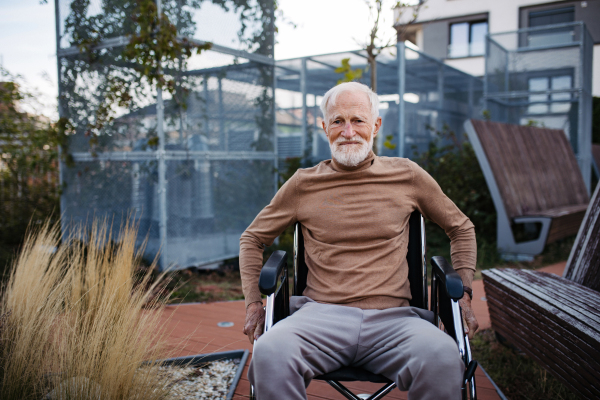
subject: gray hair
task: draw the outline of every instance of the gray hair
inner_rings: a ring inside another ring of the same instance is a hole
[[[335,105],[336,100],[339,95],[344,92],[351,91],[361,92],[367,94],[371,105],[371,111],[374,121],[379,117],[379,100],[377,94],[374,92],[367,86],[361,83],[355,82],[346,82],[335,86],[326,92],[321,102],[320,108],[322,112],[325,121],[327,121],[327,110],[329,106]]]

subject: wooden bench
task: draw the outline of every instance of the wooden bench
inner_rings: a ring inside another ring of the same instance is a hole
[[[575,157],[564,132],[559,130],[513,125],[488,121],[468,120],[464,126],[483,172],[497,212],[497,240],[499,252],[506,258],[532,259],[536,255],[542,252],[546,244],[577,233],[589,201],[589,196]],[[515,233],[520,226],[535,233],[521,241]]]
[[[492,328],[510,342],[535,360],[582,398],[591,399],[600,399],[600,194],[600,185],[598,185],[579,231],[564,272],[564,277],[535,271],[514,269],[494,269],[483,272],[484,284]]]

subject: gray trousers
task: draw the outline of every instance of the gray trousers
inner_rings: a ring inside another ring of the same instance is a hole
[[[426,400],[459,399],[464,366],[454,340],[429,322],[433,317],[432,312],[411,307],[394,308],[383,310],[366,310],[350,307],[317,303],[304,296],[293,296],[291,300],[291,316],[279,322],[256,341],[248,374],[249,381],[254,386],[258,400],[303,400],[307,398],[306,389],[313,377],[347,366],[361,367],[376,374],[380,374],[396,382],[400,390],[407,391],[410,400]]]

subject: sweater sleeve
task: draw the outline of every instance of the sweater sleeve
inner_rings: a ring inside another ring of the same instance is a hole
[[[445,232],[450,239],[452,265],[462,278],[464,285],[472,287],[471,283],[476,269],[477,251],[475,232],[475,226],[443,192],[435,180],[424,170],[416,164],[411,162],[413,173],[413,197],[416,201],[417,207],[424,217],[438,224]]]
[[[270,203],[257,216],[241,236],[240,241],[240,271],[242,283],[242,288],[245,298],[246,307],[253,302],[261,301],[261,296],[258,286],[258,282],[263,262],[263,251],[265,247],[272,245],[274,241],[287,227],[296,222],[297,200],[296,188],[298,177],[297,171],[278,191]]]

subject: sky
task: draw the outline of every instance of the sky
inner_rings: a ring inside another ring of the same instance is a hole
[[[54,1],[49,0],[47,4],[40,4],[40,0],[0,0],[0,65],[12,74],[19,74],[24,78],[26,87],[31,91],[37,90],[39,103],[43,105],[39,112],[56,119],[57,73]],[[364,0],[280,0],[280,7],[286,18],[296,24],[295,29],[290,23],[280,23],[275,52],[276,59],[283,59],[357,49],[361,47],[357,42],[366,42],[371,25],[369,18],[369,12]],[[393,12],[391,8],[393,1],[389,1],[386,5],[383,27],[385,37],[393,37],[395,32],[392,26]]]

